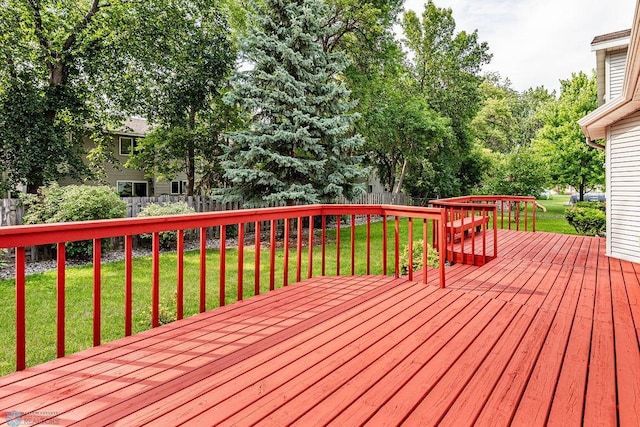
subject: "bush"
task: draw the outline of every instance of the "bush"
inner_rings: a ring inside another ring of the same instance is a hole
[[[595,209],[599,210],[603,212],[606,212],[606,203],[604,202],[592,201],[579,201],[575,203],[576,208],[577,207],[584,208]]]
[[[127,203],[121,200],[115,189],[105,186],[74,185],[61,187],[56,183],[39,190],[38,195],[25,194],[22,198],[25,209],[25,214],[23,220],[25,224],[33,224],[67,222],[119,218],[124,218],[126,214]],[[67,256],[72,259],[88,259],[92,256],[93,250],[91,241],[67,243],[66,248]],[[107,246],[109,241],[103,240],[103,245]]]
[[[424,244],[423,240],[413,241],[413,271],[417,271],[423,268],[423,262]],[[408,274],[409,268],[409,246],[407,245],[401,252],[399,261],[400,265],[400,273],[404,275]],[[439,266],[439,254],[435,249],[428,245],[427,263],[429,267],[436,268]]]
[[[183,202],[174,203],[148,204],[136,217],[148,217],[174,215],[195,213],[195,210]],[[177,232],[175,231],[160,232],[160,247],[163,249],[171,249],[175,247],[177,243]],[[143,234],[139,236],[141,242],[147,245],[151,245],[152,238],[152,234]]]
[[[606,230],[606,215],[604,211],[599,208],[585,207],[578,205],[565,210],[565,216],[570,225],[572,225],[579,234],[594,236],[600,236],[604,234]],[[586,202],[590,205],[597,202]]]

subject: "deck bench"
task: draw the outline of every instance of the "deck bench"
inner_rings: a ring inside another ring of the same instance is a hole
[[[488,224],[489,220],[488,216],[475,215],[473,216],[468,216],[452,221],[446,223],[446,227],[447,235],[453,235],[464,232],[466,236],[472,228],[476,227],[476,232],[480,232],[483,224]]]

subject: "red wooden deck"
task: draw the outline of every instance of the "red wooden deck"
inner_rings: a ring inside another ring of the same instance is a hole
[[[572,425],[587,424],[640,426],[640,265],[605,258],[603,239],[501,230],[499,258],[481,267],[455,265],[447,269],[447,289],[381,276],[316,278],[0,378],[0,419],[61,424],[172,425],[328,424],[415,425]]]

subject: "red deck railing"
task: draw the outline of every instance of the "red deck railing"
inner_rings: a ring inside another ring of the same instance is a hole
[[[372,256],[382,257],[382,274],[387,275],[388,247],[387,219],[394,218],[393,237],[394,276],[400,277],[400,218],[408,218],[408,237],[409,259],[413,259],[413,222],[422,220],[422,239],[427,243],[429,234],[434,235],[435,249],[444,248],[446,209],[402,206],[370,205],[314,205],[289,207],[231,211],[163,217],[137,218],[23,226],[0,228],[0,248],[15,248],[16,336],[16,370],[23,370],[26,366],[26,288],[25,247],[55,244],[57,249],[56,357],[65,356],[66,262],[66,243],[87,240],[93,240],[93,346],[101,345],[101,246],[103,239],[123,238],[125,266],[122,280],[124,288],[124,335],[132,335],[133,236],[143,234],[152,234],[151,289],[151,327],[159,326],[160,284],[160,232],[177,231],[176,318],[181,319],[184,315],[184,274],[185,230],[199,230],[199,312],[206,311],[207,278],[206,269],[207,230],[219,227],[220,245],[218,288],[220,306],[225,304],[227,275],[226,256],[227,247],[226,226],[238,225],[238,247],[237,300],[243,299],[245,232],[245,224],[255,224],[254,296],[260,293],[260,286],[262,231],[268,229],[269,243],[269,290],[276,288],[276,244],[278,225],[283,226],[283,249],[282,286],[290,285],[289,271],[291,243],[290,231],[295,227],[295,282],[313,275],[314,252],[316,245],[320,246],[321,275],[327,275],[332,268],[327,263],[327,217],[341,217],[347,215],[350,219],[350,274],[355,275],[357,261],[366,263],[366,275],[371,274]],[[382,254],[371,254],[371,216],[383,219]],[[366,248],[356,248],[356,216],[366,216]],[[303,221],[308,218],[307,272],[303,275]],[[340,275],[340,220],[336,224],[336,259],[335,274]],[[438,271],[440,288],[445,286],[444,257],[440,256]],[[427,284],[427,250],[424,249],[422,282]],[[318,238],[314,232],[314,217],[321,217],[321,229]],[[409,261],[408,278],[413,281],[413,267]]]
[[[432,206],[445,209],[446,222],[445,227],[447,249],[445,253],[445,260],[452,263],[460,263],[476,265],[483,265],[488,261],[497,257],[498,253],[497,229],[510,229],[529,231],[529,226],[535,232],[536,216],[536,197],[522,196],[493,196],[465,196],[429,201]]]

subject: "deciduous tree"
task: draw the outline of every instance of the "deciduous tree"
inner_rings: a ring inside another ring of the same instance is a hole
[[[550,103],[542,113],[543,126],[538,133],[535,143],[548,160],[550,165],[551,177],[556,184],[571,185],[579,191],[580,200],[583,200],[585,192],[594,186],[604,184],[604,151],[593,148],[587,145],[577,121],[592,111],[597,107],[597,94],[596,77],[581,72],[572,75],[571,79],[561,80],[561,91],[559,99],[555,102]]]

